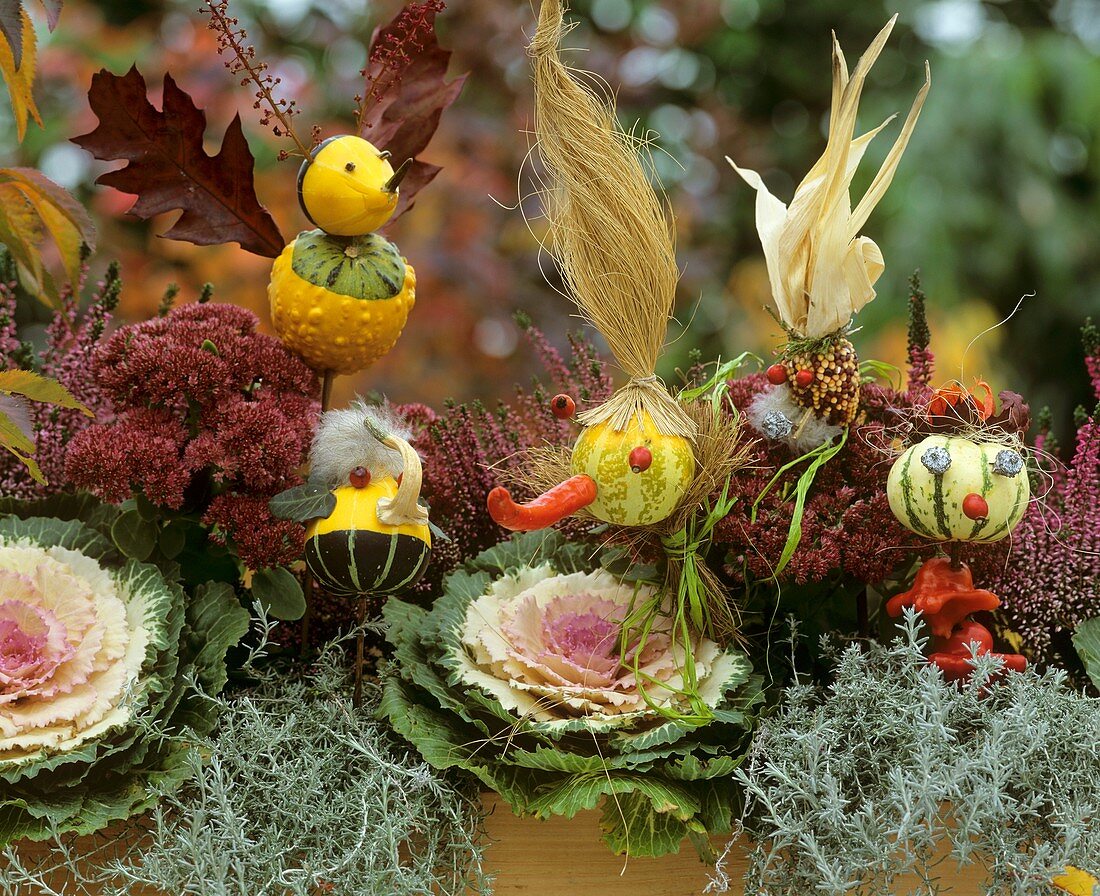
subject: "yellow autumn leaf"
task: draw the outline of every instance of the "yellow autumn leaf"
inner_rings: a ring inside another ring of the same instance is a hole
[[[0,240],[8,249],[17,266],[21,281],[28,290],[39,293],[43,278],[43,265],[39,248],[44,235],[41,218],[22,191],[14,184],[0,182]]]
[[[33,168],[0,168],[0,241],[7,245],[19,267],[20,277],[25,288],[36,295],[54,301],[58,298],[58,289],[53,277],[44,268],[41,258],[41,243],[48,233],[58,248],[68,281],[75,284],[80,276],[84,246],[91,252],[95,242],[95,230],[89,215],[71,194]]]
[[[6,404],[0,406],[0,448],[7,450],[25,465],[32,478],[41,483],[47,481],[32,456],[36,450],[30,418],[25,413],[24,399],[66,408],[78,410],[88,416],[93,416],[93,412],[74,397],[68,389],[56,380],[42,376],[32,371],[16,370],[0,371],[0,396]],[[5,405],[11,413],[5,412]]]
[[[1054,886],[1073,896],[1093,896],[1094,890],[1100,882],[1096,878],[1084,871],[1072,866],[1067,866],[1065,873],[1054,878],[1052,882]]]
[[[0,40],[0,70],[7,84],[17,129],[18,141],[23,142],[29,116],[41,127],[43,123],[32,94],[35,77],[37,61],[37,44],[33,25],[25,9],[21,12],[23,24],[23,51],[20,65],[17,69],[11,49],[6,40]]]

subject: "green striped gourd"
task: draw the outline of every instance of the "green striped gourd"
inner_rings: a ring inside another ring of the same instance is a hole
[[[329,517],[312,521],[307,530],[305,559],[308,569],[324,589],[338,596],[350,596],[370,594],[396,594],[412,586],[421,578],[428,564],[431,548],[431,535],[428,525],[415,523],[389,525],[378,520],[378,506],[381,499],[395,500],[399,486],[392,477],[379,477],[360,489],[351,485],[335,488],[336,505]]]
[[[606,422],[585,428],[579,437],[572,452],[572,470],[574,475],[587,474],[597,483],[597,498],[587,509],[597,518],[616,525],[638,526],[656,523],[670,516],[696,475],[694,453],[689,439],[659,433],[648,414],[641,412],[626,430],[616,430]],[[648,448],[653,459],[647,469],[635,473],[630,460],[631,451],[639,447]]]
[[[916,534],[937,541],[953,540],[988,543],[1005,538],[1022,519],[1030,498],[1029,478],[1018,445],[998,442],[978,442],[958,436],[934,435],[911,447],[894,462],[888,478],[887,491],[891,510],[900,522]],[[973,520],[963,512],[963,503],[968,495],[980,495],[988,506],[987,516]]]

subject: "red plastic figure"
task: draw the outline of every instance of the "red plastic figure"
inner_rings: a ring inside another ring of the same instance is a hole
[[[969,618],[970,613],[995,609],[1001,602],[992,592],[974,588],[971,571],[964,563],[953,565],[950,557],[942,556],[930,559],[921,566],[911,589],[890,599],[887,604],[887,612],[893,617],[901,616],[904,607],[912,607],[924,617],[933,634],[932,651],[928,660],[940,668],[948,681],[964,680],[973,672],[970,644],[977,641],[977,655],[987,655],[992,651],[993,636],[983,625]],[[1026,667],[1026,658],[1013,654],[993,654],[1003,659],[1006,669],[1021,671]]]

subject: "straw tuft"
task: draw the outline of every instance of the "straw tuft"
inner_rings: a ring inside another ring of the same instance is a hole
[[[653,375],[673,308],[678,277],[672,223],[639,158],[637,142],[619,127],[612,107],[579,82],[559,56],[564,10],[560,0],[543,0],[537,32],[528,50],[534,61],[536,131],[540,156],[546,170],[545,207],[550,226],[550,244],[572,298],[586,319],[603,335],[616,359],[632,380],[603,405],[584,414],[585,425],[606,422],[620,431],[644,411],[660,432],[694,438],[692,420]]]

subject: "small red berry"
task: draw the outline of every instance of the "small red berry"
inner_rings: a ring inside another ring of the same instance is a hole
[[[576,406],[573,398],[566,394],[562,393],[554,396],[551,400],[551,409],[554,416],[560,419],[566,419],[570,418],[574,415]]]
[[[806,369],[802,369],[797,372],[795,376],[795,383],[801,388],[806,388],[814,381],[815,377],[813,371]]]
[[[769,382],[774,385],[781,385],[787,382],[787,371],[784,365],[780,363],[776,363],[767,368],[766,375]]]
[[[628,460],[633,473],[640,473],[648,470],[652,463],[652,452],[646,446],[638,446],[631,450]]]
[[[987,502],[980,494],[972,493],[966,496],[962,503],[962,508],[964,515],[975,521],[987,518],[989,513],[989,507]]]
[[[350,485],[358,489],[365,488],[371,482],[371,476],[368,470],[362,466],[358,466],[352,470],[349,476]]]

